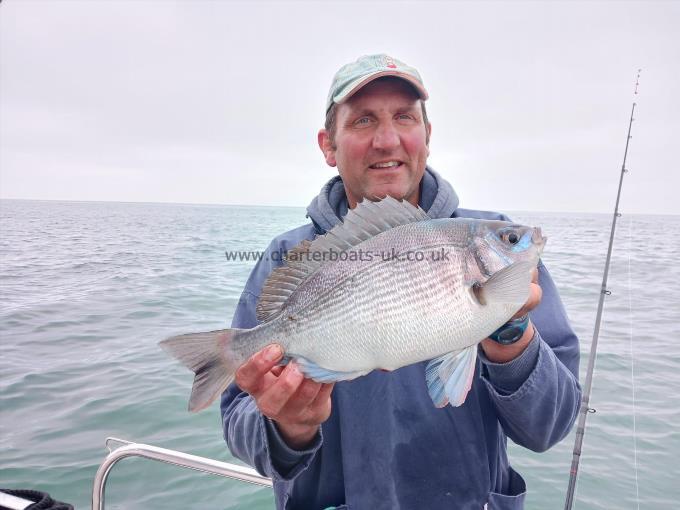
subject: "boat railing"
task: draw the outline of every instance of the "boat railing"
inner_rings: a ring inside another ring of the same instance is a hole
[[[24,510],[35,503],[34,501],[25,499],[20,497],[8,494],[4,492],[0,491],[0,508],[14,510]]]
[[[95,476],[92,494],[92,510],[104,510],[106,481],[111,470],[116,463],[126,457],[140,457],[220,476],[264,486],[272,487],[271,479],[260,475],[254,469],[164,448],[108,437],[106,443],[109,453],[100,466]],[[111,448],[115,442],[122,446]]]

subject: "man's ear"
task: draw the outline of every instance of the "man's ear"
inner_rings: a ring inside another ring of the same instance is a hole
[[[336,167],[336,163],[335,154],[336,150],[333,143],[331,141],[328,131],[325,129],[320,129],[317,136],[319,146],[323,154],[327,164],[332,167]]]

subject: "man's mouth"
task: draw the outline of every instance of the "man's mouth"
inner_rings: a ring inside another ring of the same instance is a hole
[[[396,160],[389,160],[391,161],[378,162],[373,164],[369,166],[369,168],[376,169],[396,169],[403,165],[403,162]]]

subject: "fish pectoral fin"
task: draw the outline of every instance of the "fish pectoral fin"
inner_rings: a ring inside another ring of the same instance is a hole
[[[484,305],[492,303],[501,303],[516,304],[519,308],[528,300],[531,280],[531,272],[534,266],[532,263],[522,261],[510,265],[493,274],[485,283],[475,285],[474,293],[480,304]]]
[[[465,349],[451,352],[433,359],[428,363],[425,372],[428,391],[432,400],[437,407],[444,407],[449,403],[456,408],[463,404],[470,389],[475,371],[477,352],[476,344]]]
[[[335,371],[321,367],[315,363],[303,357],[295,357],[294,360],[298,365],[302,373],[307,377],[317,382],[326,383],[349,380],[365,375],[370,372],[370,370],[349,372]]]

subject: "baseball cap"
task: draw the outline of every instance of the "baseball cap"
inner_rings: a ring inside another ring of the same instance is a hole
[[[386,76],[393,76],[406,80],[415,88],[422,100],[428,100],[428,95],[421,77],[417,70],[398,60],[385,54],[364,55],[354,62],[349,63],[340,68],[334,76],[327,100],[326,113],[334,103],[339,104],[344,102],[365,85],[378,78]]]

